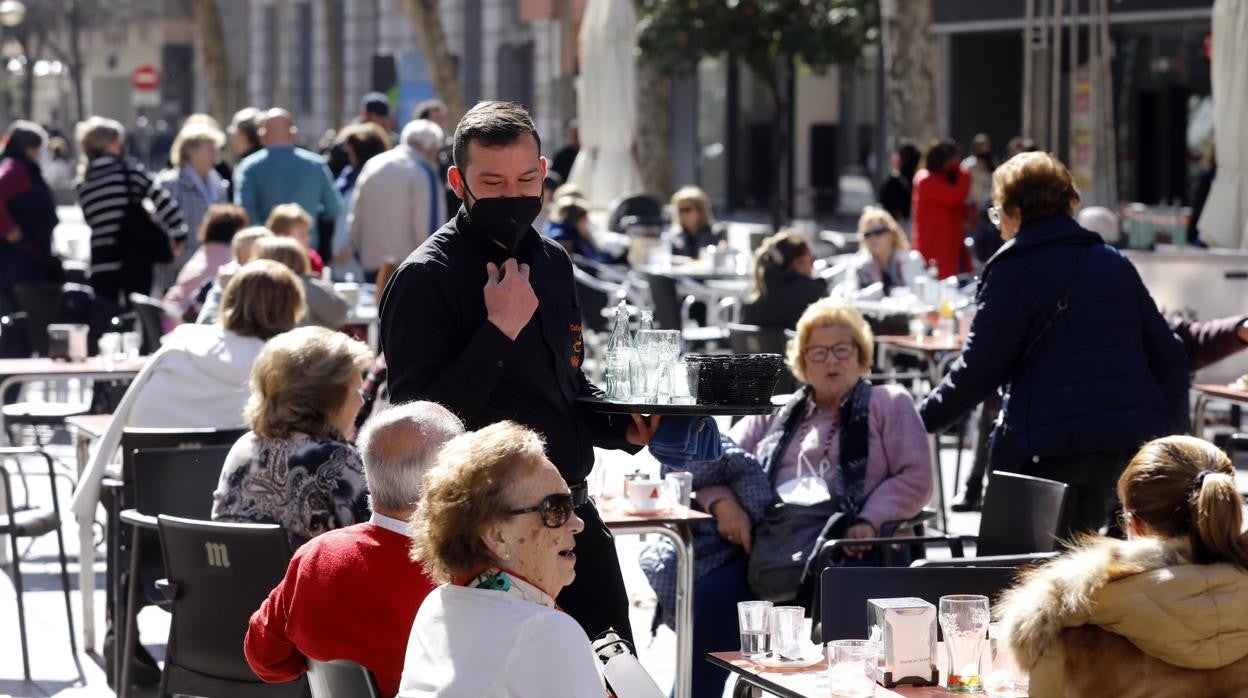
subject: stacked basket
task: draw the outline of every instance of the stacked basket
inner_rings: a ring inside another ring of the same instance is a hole
[[[696,363],[698,367],[697,403],[707,405],[758,405],[769,404],[784,364],[783,357],[778,354],[693,355],[685,356],[686,363]]]

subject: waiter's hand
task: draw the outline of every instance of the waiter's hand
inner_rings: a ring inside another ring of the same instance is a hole
[[[501,271],[494,263],[487,263],[486,267],[488,279],[483,291],[488,320],[511,339],[515,340],[523,328],[529,323],[538,306],[538,300],[529,281],[530,268],[528,264],[518,264],[513,257],[504,262]]]
[[[662,415],[654,415],[647,417],[637,414],[631,414],[633,423],[627,428],[626,437],[629,443],[639,446],[647,446],[657,429]]]

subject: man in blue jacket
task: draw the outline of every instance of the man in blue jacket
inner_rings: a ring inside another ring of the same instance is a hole
[[[1052,155],[1037,152],[1018,155],[994,172],[992,217],[1007,242],[986,264],[977,298],[978,309],[961,357],[919,410],[927,428],[934,432],[947,428],[993,392],[1002,388],[1004,407],[992,435],[991,462],[996,469],[1062,481],[1070,485],[1064,534],[1096,530],[1106,522],[1117,478],[1139,445],[1154,438],[1185,431],[1187,420],[1187,362],[1183,346],[1161,314],[1132,264],[1095,234],[1079,226],[1071,216],[1079,198],[1066,168]]]

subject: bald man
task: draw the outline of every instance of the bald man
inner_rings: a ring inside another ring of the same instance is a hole
[[[306,657],[320,660],[347,659],[367,667],[376,677],[382,696],[394,696],[398,690],[408,638],[416,611],[434,585],[420,565],[409,559],[407,523],[421,495],[421,478],[445,443],[464,431],[460,420],[445,408],[430,402],[415,402],[389,408],[373,416],[362,429],[357,443],[363,457],[372,513],[371,521],[322,534],[301,547],[292,558],[285,577],[251,618],[245,642],[245,655],[256,674],[269,683],[296,680],[307,668]]]
[[[252,222],[265,221],[273,208],[280,204],[297,203],[317,220],[333,220],[340,214],[343,205],[341,197],[334,188],[332,176],[322,156],[294,146],[297,130],[290,112],[274,107],[260,117],[258,134],[265,148],[243,159],[236,171],[234,195],[235,203],[245,208]],[[316,226],[312,226],[312,247],[317,247]]]

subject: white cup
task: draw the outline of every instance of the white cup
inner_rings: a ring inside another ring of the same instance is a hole
[[[640,478],[627,481],[627,493],[633,511],[643,511],[647,512],[659,510],[661,505],[663,482],[657,479],[645,478]]]

